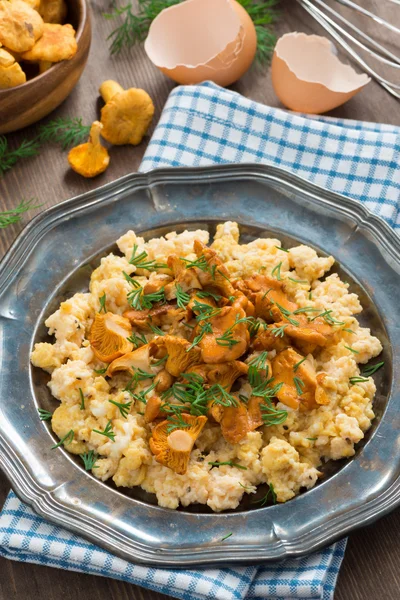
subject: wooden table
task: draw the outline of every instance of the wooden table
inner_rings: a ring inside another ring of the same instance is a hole
[[[106,5],[99,0],[92,1],[93,41],[88,64],[81,80],[69,98],[52,116],[80,116],[86,124],[91,122],[99,115],[98,87],[104,79],[115,78],[125,87],[142,87],[148,91],[154,100],[156,108],[154,127],[173,84],[158,72],[147,59],[140,45],[130,53],[110,58],[105,39],[114,26],[101,16]],[[65,152],[54,146],[43,147],[40,157],[21,161],[0,180],[0,210],[12,209],[23,198],[35,197],[46,207],[137,170],[146,146],[143,142],[139,147],[115,147],[110,150],[111,164],[107,172],[95,180],[85,180],[68,169]],[[400,553],[400,509],[368,528],[354,533],[350,537],[335,596],[336,600],[363,600],[367,598],[385,600],[397,600],[400,596],[400,578],[398,564]],[[71,596],[85,600],[122,600],[127,599],[162,600],[168,597],[135,586],[113,580],[0,559],[0,600],[57,600]],[[400,105],[375,83],[371,83],[361,94],[339,109],[333,112],[332,116],[382,122],[400,125]],[[278,104],[271,87],[268,69],[252,69],[234,86],[235,90],[254,100],[274,106]],[[283,16],[278,28],[280,34],[289,31],[322,32],[293,0],[287,0],[283,5]],[[362,5],[373,9],[392,23],[400,24],[400,7],[383,0],[363,0]],[[26,215],[22,223],[0,231],[0,258],[30,217]],[[35,133],[35,126],[7,137],[12,146]],[[4,501],[9,489],[8,481],[0,473],[0,507]],[[367,21],[355,19],[364,26]],[[376,35],[380,30],[375,26],[374,30]],[[382,30],[382,40],[387,37]]]

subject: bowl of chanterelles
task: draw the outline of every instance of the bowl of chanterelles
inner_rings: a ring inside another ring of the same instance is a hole
[[[89,13],[85,0],[0,0],[0,134],[11,132],[34,123],[55,109],[68,95],[76,84],[83,71],[90,47],[91,33]]]

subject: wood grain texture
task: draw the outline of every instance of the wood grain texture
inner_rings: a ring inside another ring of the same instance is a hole
[[[94,0],[91,4],[93,35],[89,60],[83,76],[67,100],[51,117],[61,116],[82,117],[85,123],[91,123],[99,114],[98,88],[102,81],[109,78],[117,79],[124,87],[143,87],[153,98],[157,112],[148,135],[151,135],[167,97],[174,84],[162,75],[147,59],[141,46],[119,56],[110,57],[105,39],[115,25],[102,17],[102,12],[110,8],[106,0]],[[39,157],[20,162],[0,180],[0,210],[11,209],[23,198],[35,197],[46,207],[137,170],[146,145],[145,141],[139,147],[115,147],[110,149],[111,163],[109,169],[95,180],[85,180],[69,170],[65,154],[59,148],[49,145],[45,147]],[[398,558],[400,554],[400,509],[373,525],[351,534],[336,591],[335,600],[363,600],[367,599],[398,600],[400,585]],[[12,562],[2,559],[0,563],[0,600],[57,600],[71,596],[87,600],[164,600],[168,597],[126,583],[104,578],[57,570],[47,567]],[[342,107],[332,112],[331,116],[389,123],[400,125],[400,104],[373,81],[365,90]],[[231,88],[254,100],[273,106],[280,106],[271,87],[269,70],[253,68]],[[292,0],[282,0],[283,15],[278,28],[280,34],[291,31],[323,34],[323,30]],[[400,25],[400,7],[386,0],[360,0],[359,4],[376,12],[392,23]],[[0,258],[3,254],[31,216],[26,215],[22,223],[0,231]],[[356,17],[343,8],[343,13],[384,42],[392,42],[386,32],[362,17]],[[7,137],[11,145],[17,144],[25,137],[33,136],[36,130],[34,126]],[[0,474],[0,506],[6,497],[10,485]]]
[[[73,58],[56,64],[49,70],[18,87],[0,91],[0,134],[12,132],[37,122],[56,108],[67,98],[79,79],[85,67],[89,52],[91,36],[90,12],[85,0],[70,0],[67,21],[72,24],[76,31],[76,38],[78,46],[77,52]]]

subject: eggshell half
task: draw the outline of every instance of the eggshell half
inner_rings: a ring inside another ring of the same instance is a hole
[[[186,0],[186,1],[163,10],[152,23],[145,44],[145,51],[152,62],[165,74],[175,81],[182,84],[192,84],[210,80],[222,86],[229,85],[241,77],[248,69],[253,61],[256,52],[257,42],[255,27],[250,17],[243,7],[234,0]]]
[[[330,40],[324,37],[295,32],[286,34],[279,39],[274,50],[271,69],[272,82],[276,94],[282,103],[290,109],[299,112],[318,114],[331,110],[341,105],[358,93],[371,79],[365,74],[357,74],[352,67],[344,64],[336,56],[334,47]]]

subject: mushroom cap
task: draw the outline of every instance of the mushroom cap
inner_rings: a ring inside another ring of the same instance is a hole
[[[294,366],[305,357],[296,352],[293,348],[289,347],[275,356],[271,361],[274,378],[274,385],[284,383],[276,395],[280,402],[294,409],[302,409],[311,410],[317,406],[316,397],[316,392],[318,384],[315,371],[309,361],[301,362],[294,373]],[[302,394],[299,394],[294,379],[297,376],[303,383],[302,390]]]
[[[73,170],[85,177],[90,178],[94,177],[105,171],[109,164],[110,159],[107,149],[100,144],[100,133],[102,126],[100,122],[96,121],[91,125],[89,141],[70,150],[68,157],[69,164]]]
[[[41,2],[41,0],[22,0],[27,4],[33,9],[40,13],[39,9]],[[10,0],[11,2],[12,3],[13,3],[18,0]]]
[[[182,414],[182,419],[190,426],[184,429],[176,429],[172,432],[167,432],[171,422],[167,420],[160,423],[153,429],[152,436],[149,441],[150,448],[155,457],[156,461],[170,468],[178,474],[185,474],[188,466],[191,451],[196,440],[199,436],[207,421],[207,417],[203,416],[195,416],[187,414]]]
[[[187,372],[190,367],[200,362],[201,358],[201,350],[195,346],[189,350],[191,344],[187,340],[171,335],[164,335],[156,338],[150,342],[151,353],[158,352],[158,350],[163,350],[169,355],[165,364],[165,368],[169,373],[175,377],[179,377],[181,373]]]
[[[128,351],[127,353],[114,360],[109,366],[107,371],[107,375],[110,376],[114,375],[117,371],[130,371],[133,369],[140,369],[148,373],[152,373],[153,370],[150,364],[150,352],[149,354],[150,345],[146,344],[133,351]],[[131,345],[131,350],[132,350],[132,343]]]
[[[18,52],[24,52],[30,50],[38,39],[42,36],[44,25],[42,18],[29,4],[20,0],[14,0],[10,2],[7,0],[0,0],[0,43],[11,50]]]
[[[150,124],[154,113],[154,106],[151,98],[145,91],[141,89],[132,88],[116,94],[105,105],[101,110],[101,121],[104,127],[102,135],[107,141],[114,145],[120,145],[129,144],[136,145],[140,143]]]
[[[13,56],[8,52],[2,48],[0,48],[0,89],[6,89],[20,85],[26,82],[26,76],[20,66],[15,60]]]
[[[100,361],[109,363],[131,351],[133,347],[132,343],[128,342],[127,337],[131,335],[132,331],[129,321],[121,316],[116,314],[108,312],[104,314],[96,313],[89,337],[92,349],[95,355]]]
[[[39,6],[38,12],[42,16],[44,23],[62,24],[66,17],[67,13],[67,7],[64,0],[39,0],[39,2],[36,0],[29,0],[29,2],[37,2]]]
[[[189,369],[189,372],[195,373],[201,376],[209,385],[219,384],[229,392],[237,378],[241,377],[243,375],[247,374],[248,370],[248,365],[240,361],[227,361],[229,362],[215,364],[207,363],[195,365]]]
[[[21,54],[21,59],[33,62],[41,61],[58,62],[71,59],[77,53],[77,43],[75,37],[75,31],[71,24],[64,25],[43,23],[43,35],[35,44],[31,49]]]

